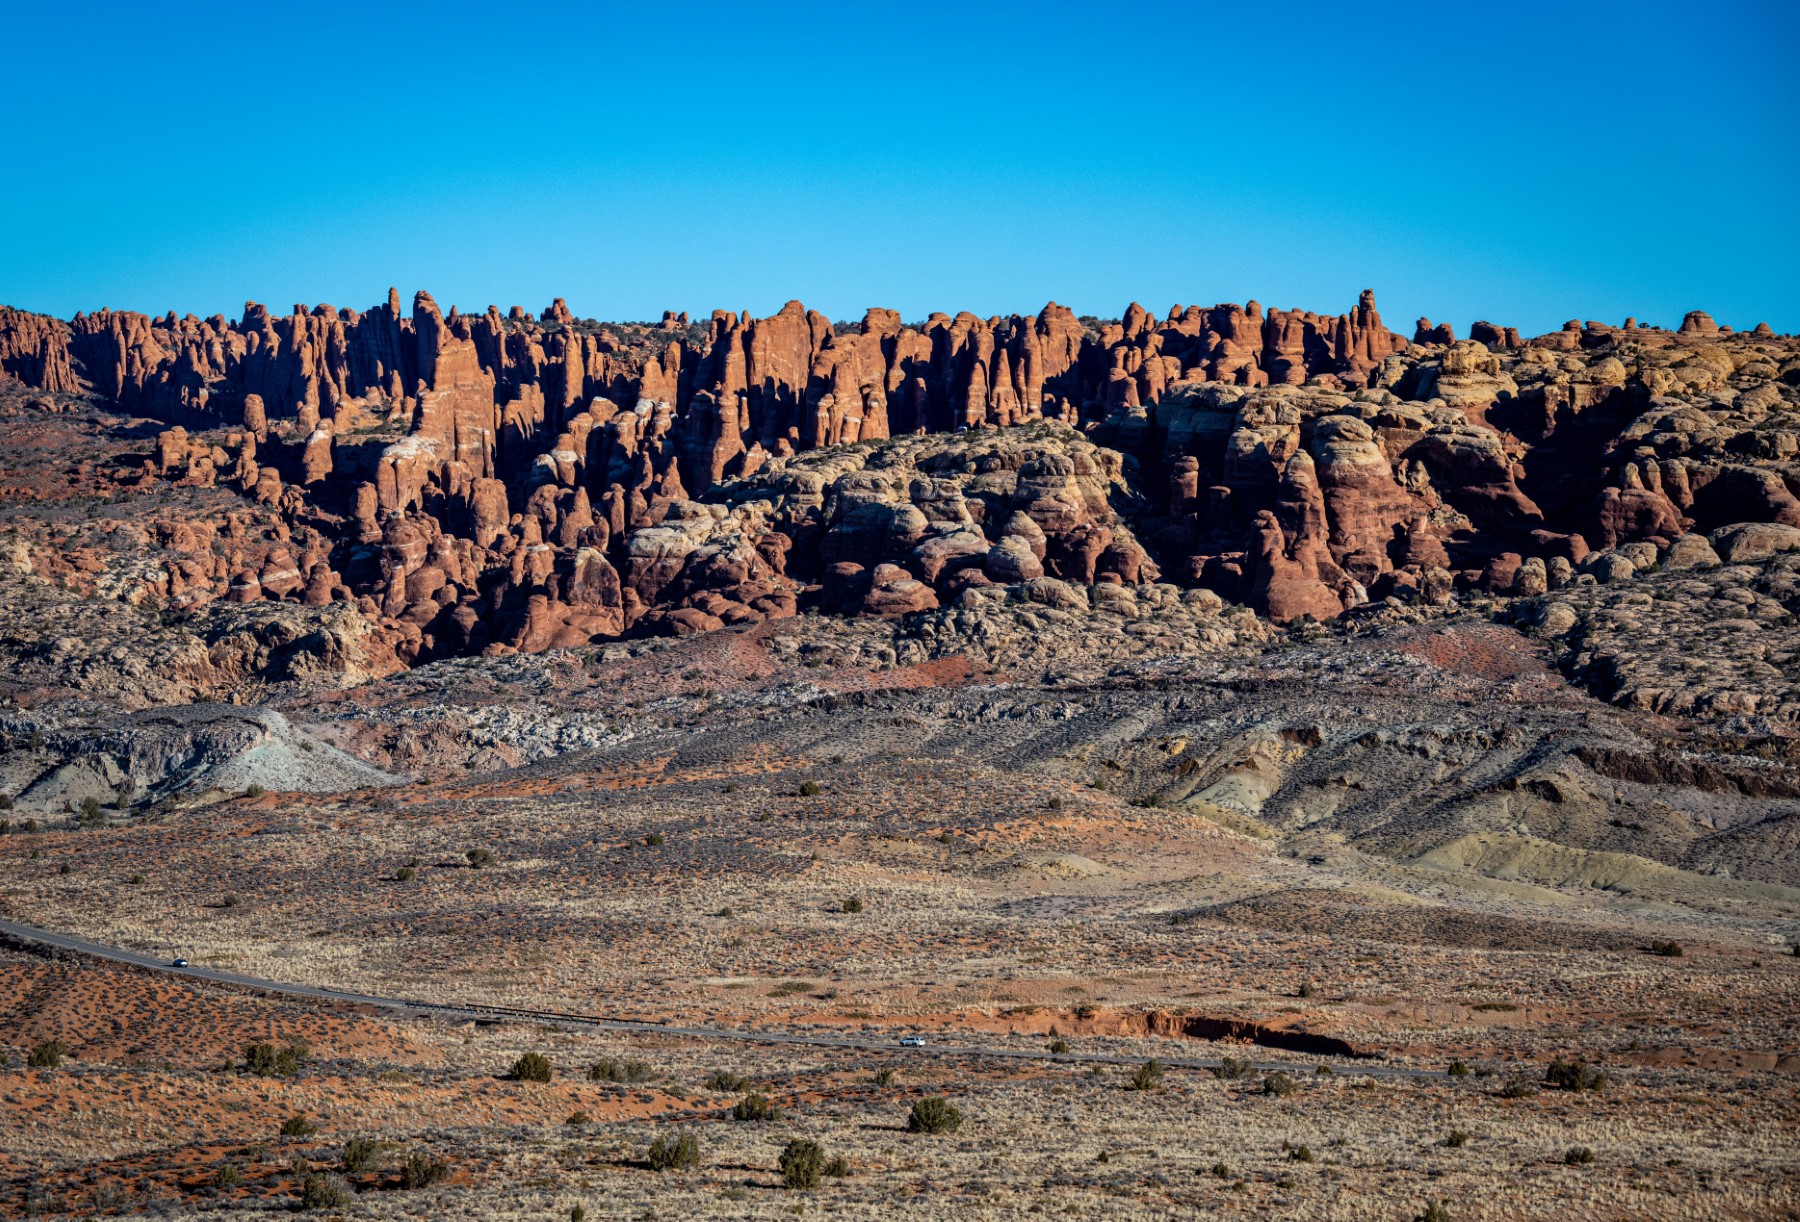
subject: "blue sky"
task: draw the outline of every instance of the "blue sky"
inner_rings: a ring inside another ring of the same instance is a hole
[[[556,294],[585,317],[656,318],[663,309],[772,311],[793,296],[838,318],[881,304],[916,319],[935,309],[1030,313],[1052,298],[1088,314],[1242,300],[1341,312],[1372,286],[1389,325],[1406,332],[1421,313],[1465,329],[1477,316],[1538,333],[1573,317],[1670,323],[1698,307],[1731,324],[1800,332],[1800,3],[1355,6],[1337,4],[1076,6],[734,5],[529,6],[15,5],[7,17],[8,183],[0,193],[0,302],[62,315],[97,306],[237,315],[245,299],[364,306],[424,286],[446,305],[542,308]]]

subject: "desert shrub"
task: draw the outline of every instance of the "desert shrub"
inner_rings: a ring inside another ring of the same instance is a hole
[[[800,796],[807,797],[818,796],[822,791],[820,785],[815,781],[810,780],[800,784],[798,792]]]
[[[346,1173],[357,1174],[377,1169],[382,1161],[382,1151],[379,1142],[368,1138],[353,1138],[344,1145],[339,1162]]]
[[[1216,1076],[1225,1080],[1236,1080],[1251,1076],[1255,1073],[1254,1065],[1247,1059],[1239,1059],[1228,1055],[1222,1057],[1220,1065],[1213,1071]]]
[[[283,1078],[296,1076],[309,1052],[304,1044],[296,1042],[279,1049],[269,1043],[258,1043],[246,1046],[244,1053],[245,1059],[244,1070],[256,1076],[266,1078]]]
[[[220,902],[221,907],[227,909],[234,909],[242,906],[242,901],[240,897],[234,894],[228,894],[223,896]]]
[[[1314,996],[1316,992],[1315,986],[1309,982],[1303,982],[1297,991],[1298,998],[1310,998]]]
[[[1564,1154],[1563,1162],[1568,1165],[1585,1165],[1593,1163],[1595,1159],[1594,1153],[1590,1148],[1583,1146],[1570,1147]]]
[[[827,1158],[821,1169],[822,1175],[833,1178],[848,1178],[853,1174],[852,1169],[847,1159],[841,1155],[835,1155]]]
[[[648,1160],[651,1168],[657,1171],[680,1170],[684,1171],[696,1169],[701,1163],[700,1147],[697,1136],[687,1130],[676,1133],[659,1134],[651,1143],[648,1153]]]
[[[1465,1077],[1469,1075],[1471,1071],[1466,1063],[1459,1059],[1452,1062],[1446,1071],[1449,1077]]]
[[[897,1071],[891,1067],[884,1067],[876,1072],[872,1077],[873,1084],[879,1087],[887,1087],[893,1084],[897,1076]]]
[[[1231,1178],[1231,1172],[1228,1166],[1222,1161],[1215,1163],[1211,1170],[1212,1175],[1216,1178],[1223,1180]]]
[[[909,1114],[907,1127],[909,1132],[937,1135],[956,1132],[961,1126],[963,1119],[961,1111],[943,1097],[934,1096],[919,1100],[913,1104]]]
[[[424,1151],[411,1152],[401,1167],[401,1177],[403,1186],[408,1189],[420,1189],[439,1183],[448,1177],[450,1170],[449,1163],[434,1158]]]
[[[1311,1163],[1315,1161],[1315,1156],[1306,1144],[1291,1147],[1288,1151],[1288,1157],[1290,1161],[1306,1163]]]
[[[1164,1070],[1158,1059],[1151,1058],[1135,1069],[1128,1082],[1128,1089],[1139,1091],[1147,1091],[1159,1088]]]
[[[1545,1083],[1553,1089],[1569,1091],[1598,1091],[1604,1088],[1606,1081],[1604,1073],[1597,1068],[1580,1061],[1566,1062],[1558,1058],[1546,1068]]]
[[[5,794],[0,794],[0,810],[12,810],[14,806],[13,798],[9,795]]]
[[[1415,1216],[1414,1222],[1452,1222],[1452,1216],[1448,1208],[1447,1202],[1441,1200],[1434,1202],[1428,1202],[1424,1210],[1419,1214]]]
[[[1449,1148],[1461,1148],[1467,1144],[1468,1134],[1461,1130],[1452,1130],[1445,1139],[1443,1144]]]
[[[741,1098],[731,1111],[731,1118],[740,1121],[760,1122],[779,1120],[783,1111],[760,1092],[753,1092]]]
[[[417,872],[415,868],[408,866],[402,866],[396,872],[396,879],[403,882],[410,881],[416,878]]]
[[[653,1075],[653,1070],[649,1063],[641,1060],[628,1060],[622,1065],[620,1081],[635,1084],[649,1081]]]
[[[846,899],[842,902],[842,912],[850,914],[861,913],[864,909],[863,901],[859,898],[854,896]]]
[[[317,1127],[303,1112],[292,1116],[283,1122],[280,1128],[280,1134],[285,1137],[308,1137],[317,1133]]]
[[[577,1205],[571,1208],[569,1216],[569,1222],[585,1222],[586,1216],[585,1209],[581,1205]]]
[[[1298,1088],[1297,1082],[1284,1072],[1276,1072],[1265,1077],[1262,1086],[1262,1092],[1266,1095],[1277,1097],[1286,1097],[1294,1093]]]
[[[28,1066],[34,1068],[59,1068],[68,1049],[59,1041],[53,1038],[46,1038],[35,1045],[28,1056]]]
[[[1315,1076],[1335,1076],[1335,1070],[1328,1064],[1321,1063],[1315,1067],[1314,1072]]]
[[[97,826],[103,821],[101,806],[97,798],[89,796],[82,799],[79,807],[78,822],[81,827],[89,828]]]
[[[221,1165],[214,1174],[214,1184],[217,1188],[228,1190],[238,1187],[244,1182],[244,1176],[242,1170],[237,1164],[228,1162]]]
[[[465,856],[471,867],[478,869],[491,865],[494,859],[494,855],[490,850],[483,848],[475,848],[467,851]]]
[[[243,789],[241,797],[248,799],[256,799],[262,797],[266,792],[263,786],[257,784],[253,784]]]
[[[520,1056],[511,1066],[508,1076],[513,1080],[523,1082],[546,1083],[552,1080],[554,1072],[552,1064],[544,1055],[534,1052],[529,1052]]]
[[[729,1070],[720,1069],[712,1072],[703,1083],[707,1089],[723,1092],[739,1092],[745,1090],[749,1083],[747,1079]]]
[[[126,880],[129,885],[143,885],[146,881],[146,876],[141,873],[134,873]]]
[[[569,1126],[584,1126],[592,1122],[592,1117],[583,1110],[577,1110],[566,1118],[564,1123]]]
[[[1536,1086],[1521,1077],[1515,1077],[1510,1080],[1500,1089],[1499,1093],[1502,1098],[1513,1099],[1519,1099],[1533,1097],[1537,1092]]]
[[[57,873],[60,875],[67,875],[73,872],[70,864],[63,863],[58,866]]]
[[[651,847],[660,847],[666,843],[665,838],[661,833],[655,832],[651,832],[644,837],[644,845]]]
[[[824,1161],[824,1153],[819,1144],[810,1140],[796,1138],[789,1141],[779,1160],[779,1168],[784,1186],[790,1189],[811,1189],[818,1185]]]
[[[1066,1040],[1059,1037],[1051,1040],[1047,1046],[1048,1051],[1054,1055],[1066,1054],[1069,1050],[1069,1046]]]
[[[346,1207],[354,1201],[356,1194],[347,1182],[335,1175],[315,1173],[307,1175],[302,1183],[300,1196],[302,1207],[306,1209],[325,1209]]]
[[[1668,940],[1656,940],[1651,943],[1648,949],[1651,954],[1663,957],[1683,957],[1685,953],[1684,948],[1679,942]]]

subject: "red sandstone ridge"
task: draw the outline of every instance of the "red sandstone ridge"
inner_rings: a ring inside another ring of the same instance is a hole
[[[1763,327],[1737,338],[1697,311],[1676,331],[1575,322],[1535,340],[1482,320],[1459,342],[1451,326],[1419,319],[1412,342],[1385,328],[1371,291],[1338,316],[1233,304],[1175,307],[1160,318],[1134,303],[1114,322],[1083,319],[1053,302],[1035,316],[934,315],[912,326],[888,309],[837,325],[796,301],[761,320],[721,310],[699,324],[672,313],[650,326],[578,319],[560,297],[536,317],[518,307],[467,314],[393,292],[366,312],[323,305],[276,314],[250,302],[239,320],[99,311],[68,322],[0,308],[0,371],[45,395],[87,395],[168,423],[139,479],[228,488],[281,514],[291,538],[171,567],[153,594],[191,608],[212,599],[355,604],[405,661],[474,650],[539,650],[640,631],[687,633],[792,614],[808,606],[882,618],[932,612],[992,586],[1063,598],[1041,582],[1125,586],[1160,580],[1207,588],[1280,621],[1330,618],[1382,599],[1444,601],[1457,590],[1537,593],[1594,551],[1645,542],[1664,548],[1695,527],[1742,520],[1800,524],[1800,504],[1779,469],[1695,441],[1706,429],[1666,396],[1755,382],[1737,397],[1752,414],[1791,393],[1790,346]]]

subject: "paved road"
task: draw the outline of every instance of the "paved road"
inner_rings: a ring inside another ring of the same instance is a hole
[[[1041,1049],[931,1042],[922,1047],[901,1047],[889,1040],[704,1026],[686,1026],[647,1020],[475,1004],[458,1004],[386,997],[294,983],[278,982],[231,972],[192,966],[178,968],[163,960],[18,923],[0,920],[0,934],[68,951],[185,978],[243,987],[280,995],[379,1008],[407,1015],[427,1015],[455,1021],[509,1021],[542,1023],[574,1029],[648,1033],[704,1039],[848,1049],[923,1056],[982,1057],[1051,1062],[1137,1065],[1144,1058],[1089,1052],[1053,1054]],[[1440,1079],[1440,1071],[1358,1062],[1342,1064],[1347,1072],[1380,1078]],[[1221,1060],[1159,1057],[1159,1061],[1170,1068],[1215,1069]],[[1330,1058],[1318,1058],[1304,1062],[1257,1062],[1256,1068],[1263,1071],[1304,1069],[1306,1065],[1324,1063]],[[927,1038],[937,1040],[960,1037],[939,1034]]]

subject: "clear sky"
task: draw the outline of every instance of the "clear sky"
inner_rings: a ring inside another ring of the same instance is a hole
[[[1371,286],[1390,326],[1484,318],[1539,333],[1572,317],[1673,323],[1694,307],[1731,324],[1800,328],[1800,0],[1608,3],[983,5],[655,4],[623,6],[15,3],[4,20],[5,178],[0,184],[0,302],[63,315],[95,306],[237,315],[246,299],[362,306],[427,287],[444,305],[542,308],[560,294],[578,315],[628,320],[723,307],[768,314],[793,296],[840,319],[881,304],[915,320],[935,309],[1030,313],[1052,298],[1087,314],[1241,300],[1340,312]]]

